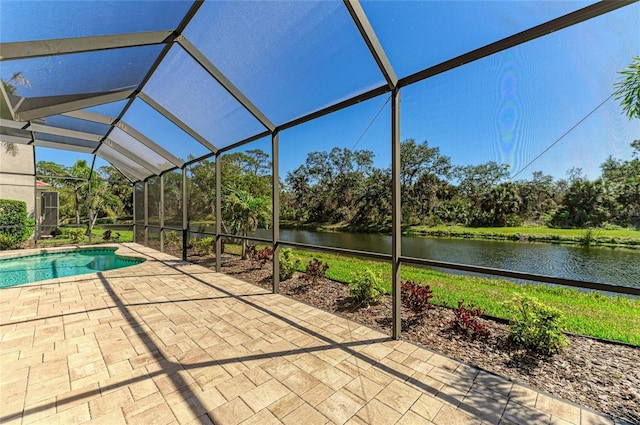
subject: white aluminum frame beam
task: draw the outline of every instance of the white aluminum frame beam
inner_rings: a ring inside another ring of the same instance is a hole
[[[174,124],[211,151],[212,153],[216,153],[219,150],[215,146],[182,121],[161,105],[149,96],[143,92],[139,92],[138,97]]]
[[[111,35],[94,36],[58,39],[0,43],[0,60],[12,60],[57,55],[103,50],[120,48],[162,44],[172,40],[173,31],[169,30],[147,32]]]
[[[10,143],[23,144],[27,145],[31,143],[32,139],[23,138],[21,137],[3,134],[0,134],[0,141]]]
[[[84,120],[103,124],[108,125],[112,125],[116,120],[116,118],[109,116],[92,112],[80,110],[76,110],[74,111],[66,112],[61,115]]]
[[[71,101],[34,109],[16,112],[14,114],[16,121],[27,121],[48,116],[61,114],[72,111],[117,101],[129,98],[134,92],[134,90],[127,90],[125,91],[116,92],[89,97],[83,99]]]
[[[197,62],[230,94],[246,109],[267,129],[272,132],[276,129],[275,125],[225,76],[215,65],[184,36],[180,35],[176,39],[179,45]]]
[[[30,125],[25,129],[34,132],[49,134],[67,137],[95,142],[100,142],[104,136],[91,133],[89,133],[73,130],[57,127],[34,123],[30,123]]]
[[[84,153],[92,154],[95,149],[95,146],[91,147],[82,146],[63,143],[48,141],[35,138],[31,146],[50,148],[61,150],[65,150]]]

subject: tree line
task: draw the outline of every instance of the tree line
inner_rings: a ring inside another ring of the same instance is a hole
[[[566,178],[556,179],[539,171],[533,173],[530,179],[511,181],[508,166],[492,162],[476,165],[454,166],[450,158],[425,141],[418,143],[412,138],[401,142],[401,165],[400,176],[403,225],[429,225],[452,224],[476,227],[482,226],[497,227],[529,224],[568,228],[615,226],[640,228],[640,139],[633,142],[633,159],[625,160],[609,157],[601,165],[601,176],[594,180],[587,179],[579,168],[568,170]],[[295,223],[342,224],[357,229],[385,229],[391,222],[391,169],[374,167],[374,153],[367,150],[336,149],[309,153],[304,164],[289,172],[280,184],[281,202],[281,219]],[[269,156],[261,150],[251,150],[221,156],[223,225],[227,232],[244,232],[254,226],[270,226],[271,178]],[[188,175],[189,195],[188,206],[190,218],[195,220],[215,217],[215,167],[213,162],[204,161],[191,166]]]
[[[402,224],[407,225],[429,225],[452,224],[476,227],[498,227],[531,224],[578,228],[596,227],[608,225],[640,228],[640,139],[632,142],[633,160],[622,160],[609,157],[601,165],[602,175],[594,181],[587,179],[579,168],[569,169],[566,179],[556,179],[537,170],[529,180],[510,181],[508,166],[492,162],[476,165],[454,166],[450,158],[425,141],[418,143],[413,138],[401,142],[401,165],[400,176],[402,207]],[[335,148],[328,152],[313,152],[308,155],[305,163],[287,174],[285,189],[282,199],[283,207],[282,218],[300,222],[345,223],[355,227],[378,227],[388,225],[391,219],[391,169],[373,167],[374,154],[370,151]]]

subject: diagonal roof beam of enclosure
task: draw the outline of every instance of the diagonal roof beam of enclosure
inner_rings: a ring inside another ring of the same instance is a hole
[[[272,133],[277,127],[234,85],[214,64],[185,37],[182,34],[175,39],[181,47],[197,62],[219,83],[224,87],[226,91],[230,94],[246,109],[267,129]]]
[[[398,83],[398,79],[395,72],[376,35],[363,9],[358,0],[344,0],[345,5],[366,44],[384,76],[390,89],[394,89]]]
[[[42,40],[18,42],[0,43],[0,60],[9,60],[31,58],[85,52],[130,47],[150,45],[166,43],[172,41],[173,30],[158,31],[112,35],[95,36],[59,39]]]

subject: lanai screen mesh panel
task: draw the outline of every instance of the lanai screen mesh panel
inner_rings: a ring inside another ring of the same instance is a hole
[[[449,1],[445,2],[433,1],[363,1],[362,5],[384,49],[400,78],[439,63],[574,11],[593,3],[593,1]]]
[[[191,6],[191,2],[185,1],[99,1],[95,2],[73,1],[39,1],[3,0],[0,18],[0,35],[3,42],[9,42],[119,34],[175,29]]]
[[[185,35],[275,124],[281,124],[335,102],[384,84],[384,79],[342,2],[322,1],[281,1],[275,2],[205,2],[185,31]]]
[[[143,90],[144,92],[217,147],[223,147],[259,133],[265,130],[264,126],[255,118],[179,46],[174,46]]]

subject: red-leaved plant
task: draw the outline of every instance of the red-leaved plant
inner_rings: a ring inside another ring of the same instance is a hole
[[[469,306],[468,308],[464,305],[464,301],[460,300],[458,303],[458,308],[454,310],[455,318],[451,321],[451,325],[454,330],[474,338],[489,338],[490,333],[484,324],[481,323],[479,319],[484,312],[479,307]]]

